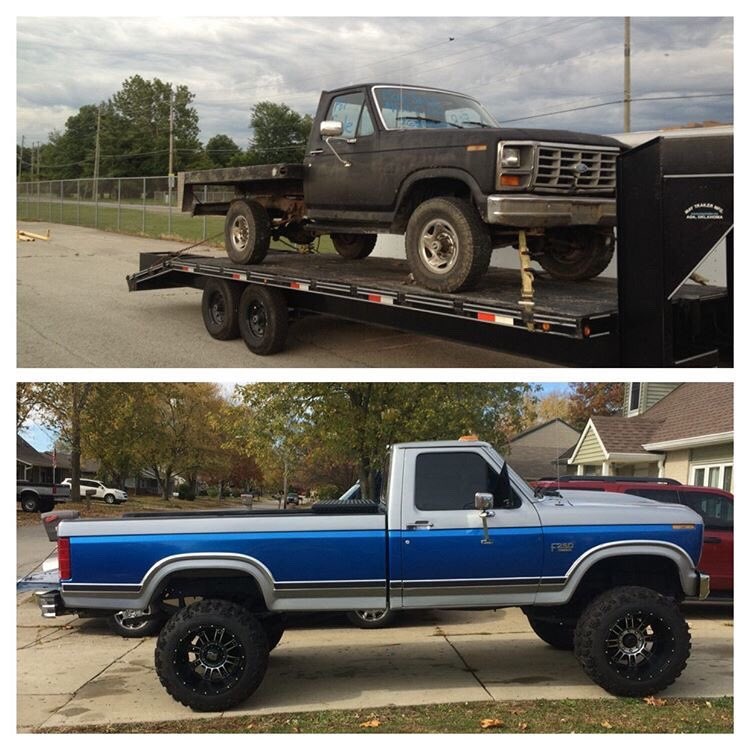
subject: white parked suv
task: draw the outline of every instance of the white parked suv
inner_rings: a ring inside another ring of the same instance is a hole
[[[98,499],[102,499],[109,504],[119,504],[127,500],[128,496],[125,491],[115,488],[110,488],[100,481],[95,479],[85,479],[83,478],[79,480],[81,497],[87,495],[90,490],[94,490],[91,496]],[[61,484],[70,486],[71,479],[66,477]]]

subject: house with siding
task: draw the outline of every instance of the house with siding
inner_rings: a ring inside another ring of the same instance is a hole
[[[557,474],[559,466],[558,461],[561,455],[575,445],[581,434],[563,420],[558,418],[531,427],[512,438],[504,451],[511,467],[527,481],[532,481]],[[563,463],[563,474],[569,469]]]
[[[39,452],[17,433],[17,479],[26,480],[37,483],[48,484],[59,483],[71,474],[71,458],[69,453],[58,452],[56,458],[56,464],[53,468],[53,458],[51,452]],[[81,477],[95,478],[99,468],[98,462],[89,460],[81,460]]]
[[[589,419],[567,463],[580,475],[606,475],[667,477],[689,484],[718,487],[733,491],[733,387],[731,383],[645,383],[631,384],[626,389],[624,416],[596,416]]]

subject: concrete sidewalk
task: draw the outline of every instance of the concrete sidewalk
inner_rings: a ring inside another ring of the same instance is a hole
[[[343,617],[315,615],[294,617],[278,648],[272,653],[266,678],[257,692],[243,706],[228,713],[234,715],[474,701],[549,698],[602,698],[611,697],[588,680],[571,653],[556,651],[535,637],[519,609],[507,609],[494,612],[427,612],[406,614],[400,626],[384,630],[361,630],[347,625]],[[17,725],[20,732],[87,725],[191,719],[211,715],[194,713],[171,699],[160,685],[153,666],[154,639],[125,639],[112,635],[102,620],[82,620],[72,617],[44,621],[29,595],[19,595],[17,613]],[[687,609],[693,637],[692,655],[685,673],[663,696],[680,697],[715,697],[733,694],[733,622],[729,609],[696,604]]]

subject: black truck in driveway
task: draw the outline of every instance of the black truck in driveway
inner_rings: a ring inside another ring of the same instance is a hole
[[[361,84],[322,93],[303,163],[265,165],[179,173],[178,188],[182,210],[197,215],[225,215],[225,247],[233,263],[261,264],[272,238],[305,245],[328,233],[337,252],[346,259],[363,259],[373,251],[378,233],[405,234],[406,256],[415,283],[434,291],[454,292],[473,288],[488,268],[493,247],[513,245],[559,280],[587,280],[601,273],[611,260],[614,247],[616,160],[623,145],[611,138],[568,131],[502,128],[477,100],[465,95],[426,87],[382,84]]]

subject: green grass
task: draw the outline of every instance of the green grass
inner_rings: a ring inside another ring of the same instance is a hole
[[[206,244],[223,247],[224,218],[220,216],[193,217],[173,209],[170,217],[166,210],[149,210],[148,206],[124,204],[119,208],[108,203],[101,203],[97,206],[72,202],[47,201],[33,202],[17,200],[17,220],[42,221],[95,228],[99,230],[123,234],[181,241],[193,243],[209,238]],[[318,251],[324,253],[334,252],[329,236],[320,237]],[[273,242],[272,247],[289,247],[280,242]]]
[[[464,703],[342,711],[338,710],[245,716],[226,714],[220,719],[195,719],[165,722],[79,726],[39,731],[61,733],[286,733],[315,734],[322,733],[397,734],[420,733],[495,734],[563,734],[576,733],[599,734],[650,733],[733,733],[733,697],[715,699],[627,699],[491,702]]]

